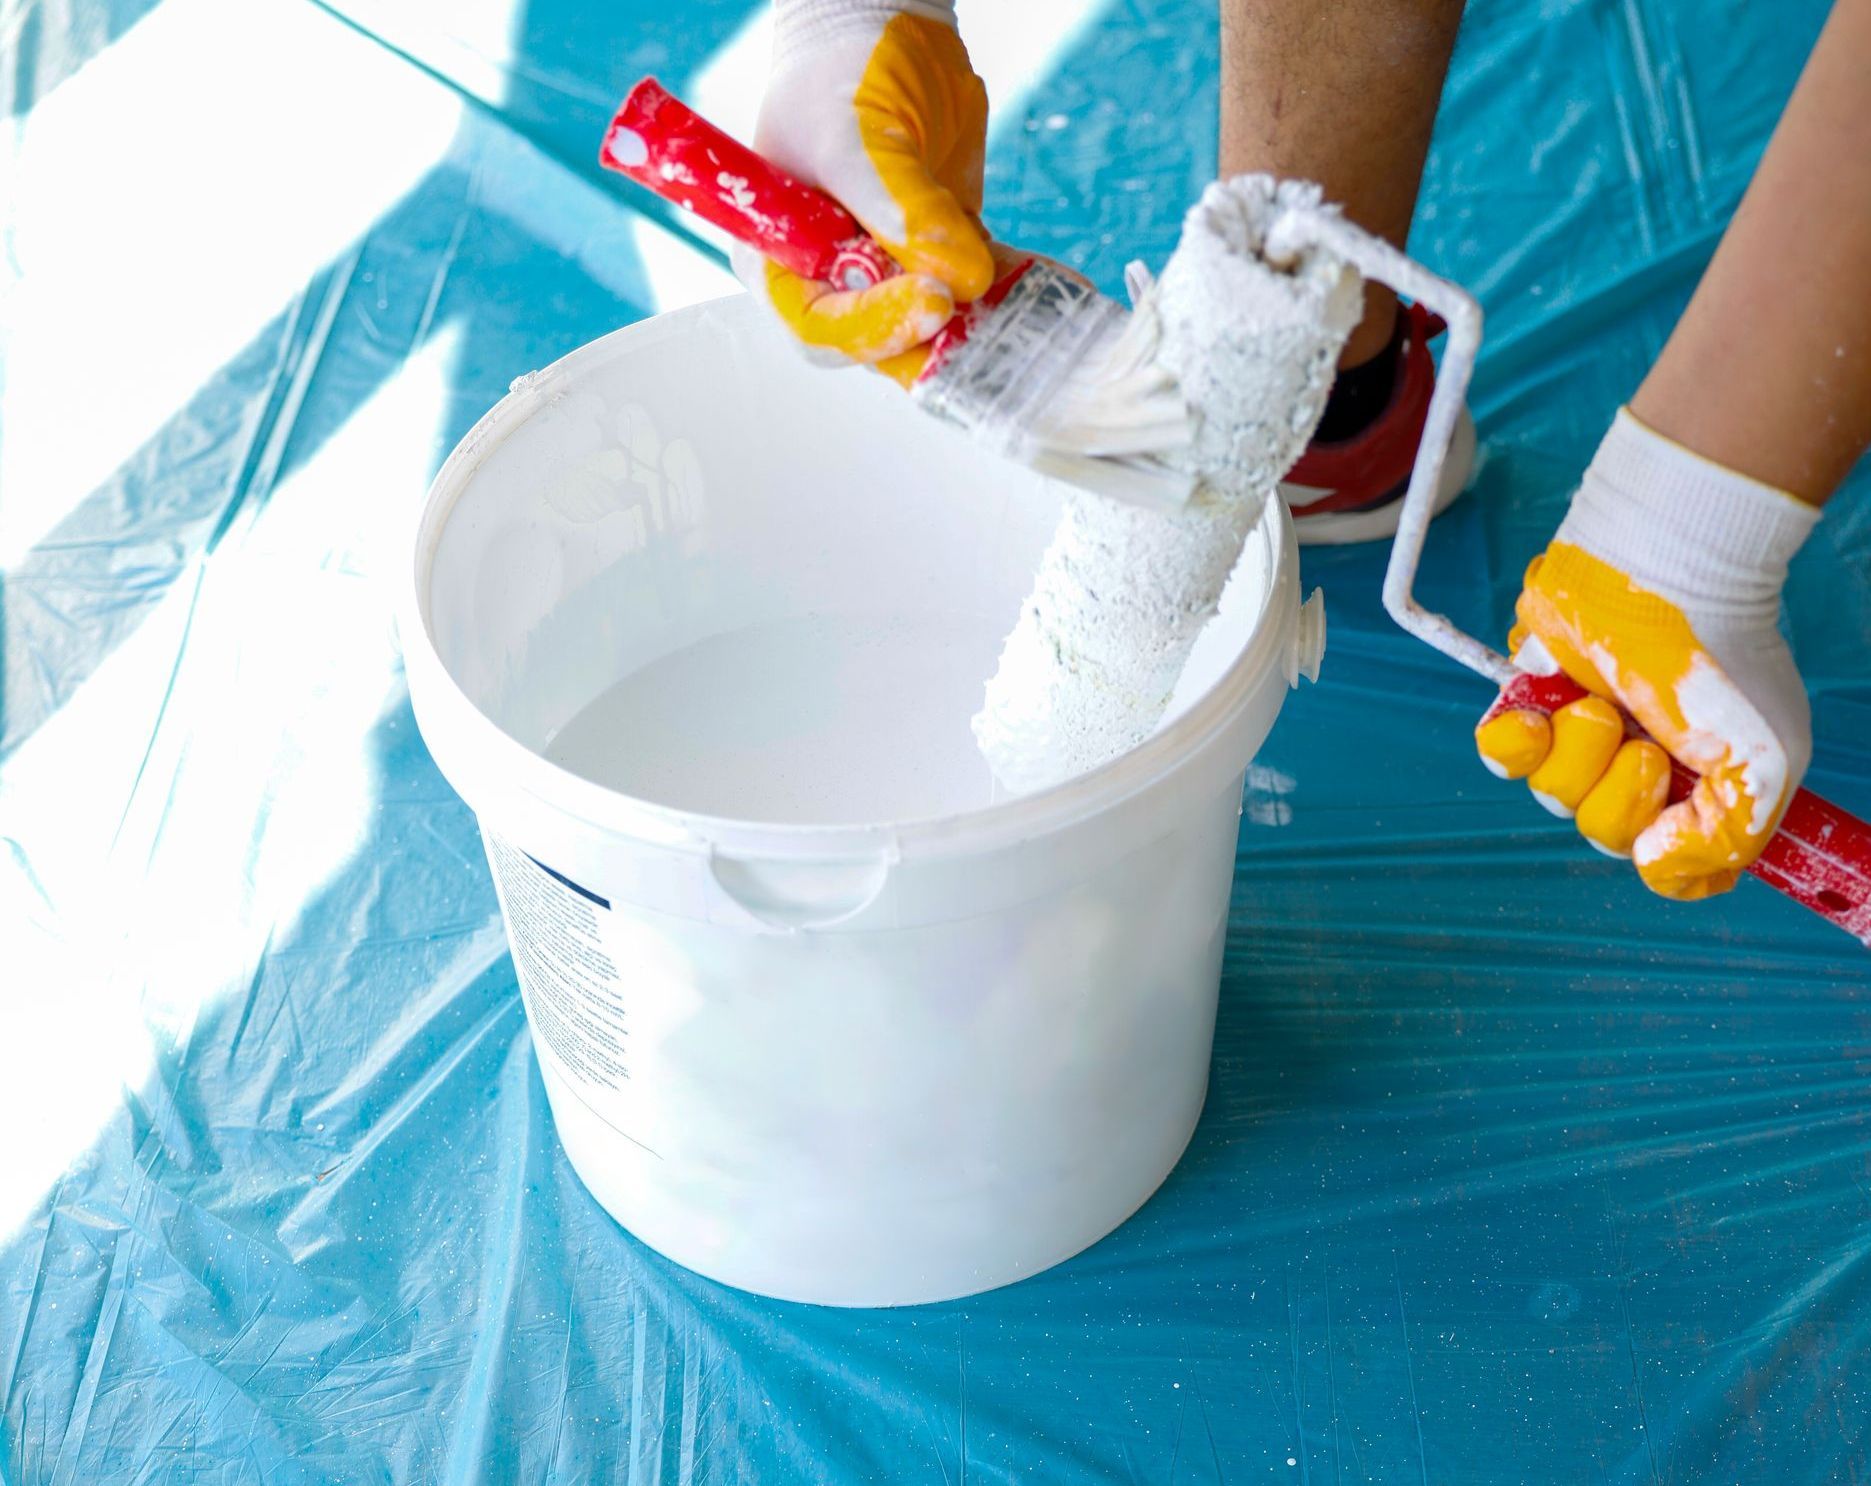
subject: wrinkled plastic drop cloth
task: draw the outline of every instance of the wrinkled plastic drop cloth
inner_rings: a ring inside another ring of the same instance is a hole
[[[1393,628],[1379,610],[1380,548],[1306,553],[1332,612],[1323,684],[1292,696],[1248,786],[1210,1104],[1187,1159],[1133,1222],[1077,1260],[1005,1292],[913,1312],[837,1313],[752,1300],[679,1271],[621,1232],[584,1192],[555,1143],[473,819],[438,776],[411,722],[390,616],[413,509],[444,452],[512,378],[605,331],[726,283],[707,251],[593,161],[613,101],[644,70],[743,120],[760,78],[759,28],[746,2],[593,6],[569,0],[26,0],[4,9],[0,561],[0,1482],[53,1483],[968,1481],[1823,1481],[1864,1478],[1871,1424],[1871,956],[1751,880],[1717,906],[1667,906],[1474,763],[1468,734],[1486,688]],[[1435,528],[1421,591],[1468,628],[1494,637],[1603,427],[1660,346],[1741,190],[1822,17],[1817,0],[1501,0],[1471,8],[1440,123],[1414,250],[1482,295],[1491,318],[1473,401],[1487,457],[1473,492]],[[988,195],[995,229],[1116,284],[1126,257],[1163,258],[1183,208],[1213,169],[1214,0],[1037,0],[964,18],[999,100]],[[1795,567],[1789,625],[1816,702],[1815,789],[1871,812],[1871,470],[1858,474]]]

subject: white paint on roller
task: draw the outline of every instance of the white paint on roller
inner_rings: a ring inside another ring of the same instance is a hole
[[[1329,393],[1339,350],[1360,312],[1360,280],[1333,255],[1307,250],[1279,267],[1260,256],[1267,231],[1286,212],[1322,212],[1317,187],[1250,175],[1211,186],[1185,219],[1183,236],[1160,281],[1133,318],[1140,334],[1161,334],[1160,361],[1178,380],[1199,422],[1188,447],[1164,457],[1198,477],[1196,493],[1180,513],[1148,511],[1085,493],[1073,493],[973,726],[1000,783],[1018,794],[1041,789],[1097,767],[1143,741],[1159,724],[1195,639],[1214,613],[1243,545],[1280,477],[1303,450]]]

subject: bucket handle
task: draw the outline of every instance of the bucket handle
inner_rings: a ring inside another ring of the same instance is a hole
[[[835,862],[792,862],[769,858],[739,859],[711,848],[708,867],[714,883],[739,910],[765,928],[786,932],[825,930],[853,919],[877,902],[887,884],[899,854],[893,849],[875,858]]]

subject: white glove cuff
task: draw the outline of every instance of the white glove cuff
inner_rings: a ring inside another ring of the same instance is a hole
[[[1790,559],[1812,532],[1819,510],[1795,497],[1704,458],[1654,432],[1625,409],[1620,409],[1585,475],[1554,540],[1578,546],[1682,607],[1715,604],[1730,611],[1754,609],[1776,614]]]
[[[955,0],[774,0],[773,50],[772,61],[775,69],[801,52],[858,32],[874,36],[896,15],[908,13],[955,27]]]

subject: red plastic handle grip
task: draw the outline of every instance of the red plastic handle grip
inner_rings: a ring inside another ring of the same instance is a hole
[[[1772,837],[1749,873],[1840,927],[1871,948],[1871,824],[1802,788],[1796,792]],[[1509,709],[1524,709],[1549,714],[1588,694],[1585,689],[1563,674],[1544,676],[1520,674],[1503,687],[1483,721]],[[1673,759],[1672,800],[1687,797],[1698,776]]]
[[[694,112],[648,76],[626,95],[605,137],[600,154],[601,163],[714,224],[799,276],[859,289],[880,281],[896,269],[878,244],[864,233],[854,217],[829,194],[800,182]]]
[[[849,290],[867,288],[900,271],[881,245],[829,194],[800,182],[694,112],[648,76],[628,93],[604,138],[600,163],[725,229],[732,236],[799,275]],[[974,326],[996,307],[1035,260],[1026,259],[1006,271],[979,300],[961,308],[929,342],[929,356],[918,380],[927,382],[937,376],[949,355],[967,340]]]

